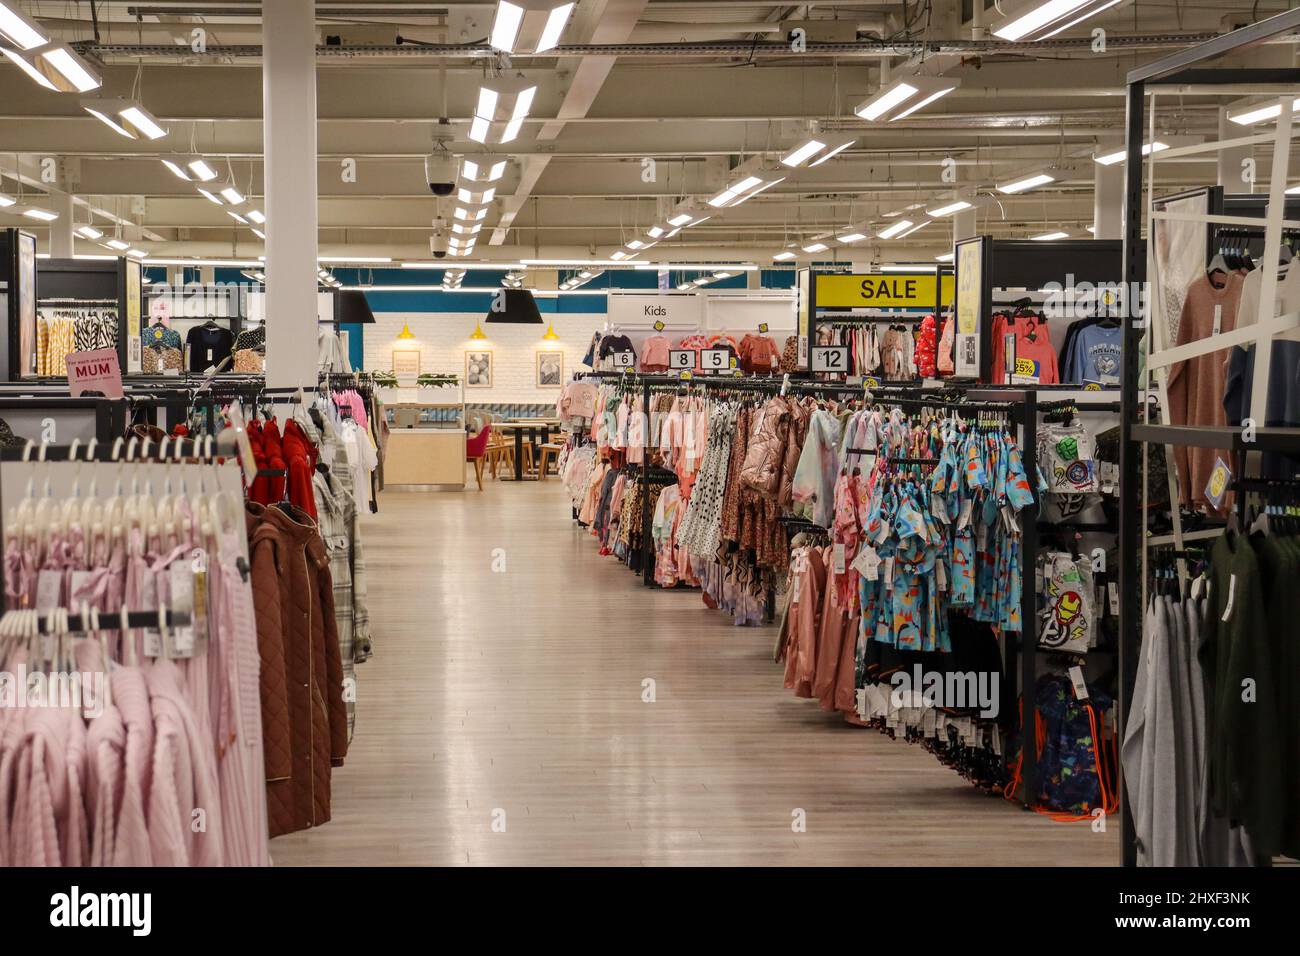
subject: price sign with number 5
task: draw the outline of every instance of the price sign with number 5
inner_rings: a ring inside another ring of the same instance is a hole
[[[729,368],[730,362],[730,352],[725,349],[709,349],[701,351],[701,368],[708,370],[721,370]]]

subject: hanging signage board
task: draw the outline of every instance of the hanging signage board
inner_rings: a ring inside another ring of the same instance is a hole
[[[622,351],[611,354],[615,368],[624,369],[633,368],[635,365],[635,353],[631,351]]]
[[[609,295],[608,300],[608,315],[610,323],[625,328],[653,328],[655,323],[662,322],[665,328],[681,328],[698,329],[703,327],[704,313],[704,298],[698,295],[648,294],[632,294],[628,295]]]
[[[116,348],[103,348],[94,350],[73,352],[67,356],[66,364],[70,395],[75,398],[89,391],[97,392],[109,398],[122,398],[124,394],[119,357]]]
[[[811,371],[818,372],[840,374],[846,374],[848,367],[848,360],[849,350],[847,346],[813,346],[812,351],[812,360]]]
[[[956,328],[954,339],[954,371],[957,376],[977,378],[980,374],[980,338],[982,322],[984,239],[978,238],[958,243],[956,247],[956,295],[955,306]]]
[[[940,299],[940,288],[947,299],[951,297],[953,277],[948,275],[939,276],[933,273],[889,273],[862,275],[829,274],[816,276],[816,305],[818,309],[885,308],[905,308],[934,311]]]

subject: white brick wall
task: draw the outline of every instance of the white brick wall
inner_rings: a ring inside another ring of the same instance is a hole
[[[464,353],[468,349],[493,351],[493,388],[466,388],[466,402],[475,403],[525,402],[532,403],[552,403],[558,398],[559,388],[536,388],[536,352],[541,351],[561,351],[565,352],[564,380],[585,367],[580,364],[594,332],[604,324],[605,314],[544,315],[560,337],[560,341],[542,341],[547,325],[482,324],[488,340],[476,341],[469,338],[482,313],[413,313],[375,312],[376,323],[364,327],[365,370],[390,369],[392,350],[405,323],[417,338],[411,345],[420,349],[422,372],[451,372],[464,378]]]

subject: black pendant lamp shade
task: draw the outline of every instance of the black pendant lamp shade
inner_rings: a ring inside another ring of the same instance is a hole
[[[336,292],[336,320],[342,324],[374,324],[376,320],[366,298],[364,292],[356,290],[348,290]]]
[[[531,291],[524,289],[499,289],[493,291],[493,308],[489,309],[484,321],[488,323],[531,324],[543,324],[544,322]]]

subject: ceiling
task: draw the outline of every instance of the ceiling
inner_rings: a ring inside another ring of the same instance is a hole
[[[515,57],[509,68],[537,82],[537,96],[518,140],[493,150],[513,156],[474,258],[601,258],[664,219],[683,199],[708,197],[728,185],[732,168],[760,153],[776,158],[806,137],[808,121],[859,137],[850,150],[660,244],[661,260],[770,262],[777,249],[862,223],[879,223],[892,211],[973,188],[995,199],[977,210],[976,232],[1017,238],[1059,229],[1082,232],[1094,219],[1094,148],[1119,141],[1124,116],[1123,77],[1133,66],[1281,10],[1281,2],[1141,0],[1121,4],[1044,43],[1005,43],[986,32],[1000,16],[991,4],[977,23],[962,20],[962,1],[786,3],[738,0],[579,0],[554,56]],[[114,229],[155,256],[255,257],[263,242],[162,167],[160,156],[198,152],[251,197],[262,194],[262,90],[260,4],[243,2],[9,2],[102,65],[104,96],[136,95],[170,132],[159,141],[126,141],[80,109],[76,95],[45,92],[12,66],[0,65],[0,190],[30,200],[52,190],[75,195],[76,222]],[[481,152],[467,137],[480,82],[495,60],[484,47],[495,4],[351,0],[317,5],[321,49],[318,64],[319,239],[322,255],[428,259],[431,221],[449,208],[427,189],[422,158],[442,144],[454,152]],[[852,108],[877,91],[882,73],[922,46],[962,83],[951,95],[899,122],[867,123]],[[1216,138],[1220,106],[1241,95],[1187,93],[1158,102],[1160,133]],[[945,251],[952,241],[952,222],[944,218],[902,240],[872,240],[834,251],[841,259],[921,260]],[[1009,197],[991,189],[1020,171],[1073,159],[1076,171],[1045,188]],[[1215,181],[1212,155],[1159,164],[1161,190]],[[1280,42],[1253,52],[1251,65],[1294,66],[1294,44]],[[45,237],[48,227],[0,212],[0,226],[21,225]],[[795,27],[805,29],[809,49],[793,53],[787,38]],[[1269,149],[1260,147],[1257,180],[1267,184]],[[204,30],[206,53],[191,50],[195,29]],[[1094,50],[1096,26],[1106,29],[1106,51]],[[343,177],[345,159],[356,162],[355,182]]]

